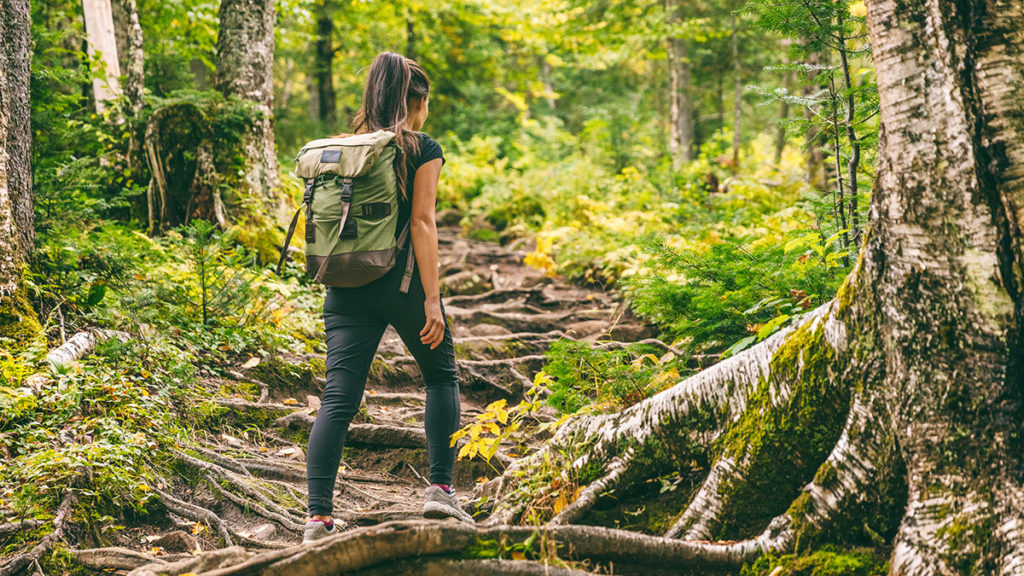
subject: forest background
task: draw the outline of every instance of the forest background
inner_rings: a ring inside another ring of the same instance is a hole
[[[270,109],[284,203],[295,207],[303,196],[299,181],[288,176],[294,154],[308,139],[344,131],[359,104],[368,64],[380,50],[395,50],[419,61],[434,81],[426,130],[444,146],[447,160],[439,190],[440,214],[470,237],[509,244],[525,240],[535,247],[525,263],[575,281],[621,291],[636,313],[656,326],[680,357],[645,360],[644,349],[610,352],[567,341],[554,345],[545,371],[556,376],[550,401],[561,412],[621,409],[673,384],[689,371],[688,357],[720,358],[762,340],[833,297],[856,257],[873,177],[877,127],[877,96],[861,3],[838,1],[477,1],[282,1],[276,3]],[[99,470],[89,493],[102,525],[117,528],[113,510],[146,508],[148,449],[163,445],[189,423],[172,421],[161,407],[186,396],[194,379],[270,351],[322,352],[319,288],[305,281],[301,263],[291,262],[282,277],[271,273],[286,222],[239,181],[245,159],[239,154],[260,111],[218,84],[218,30],[223,18],[217,1],[112,1],[121,63],[132,62],[134,13],[141,37],[141,68],[125,70],[143,81],[144,90],[98,105],[93,81],[107,78],[101,57],[88,51],[81,3],[52,0],[32,3],[32,169],[36,237],[25,275],[25,291],[42,331],[28,336],[19,327],[3,334],[0,443],[8,461],[0,475],[0,506],[21,516],[55,508],[54,492],[80,464]],[[83,327],[121,329],[141,337],[134,343],[107,342],[85,373],[67,375],[57,398],[30,398],[18,389],[46,351]],[[152,218],[152,162],[146,139],[161,142],[170,187],[187,189],[175,216]],[[52,437],[83,398],[103,404],[106,416],[89,418],[80,431],[103,441],[58,448]],[[219,227],[192,218],[191,202],[205,194],[219,196],[229,206]],[[137,384],[156,373],[172,385],[157,399]],[[215,176],[195,185],[205,162]]]

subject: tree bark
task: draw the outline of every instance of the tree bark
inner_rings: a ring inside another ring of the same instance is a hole
[[[144,89],[145,85],[144,68],[143,37],[137,9],[136,0],[114,0],[113,6],[117,8],[116,12],[119,17],[118,27],[124,34],[124,48],[120,51],[123,55],[125,79],[124,92],[128,105],[128,120],[131,124],[128,154],[128,161],[133,173],[137,174],[145,162],[142,150],[142,138],[144,129],[140,123],[144,102]]]
[[[731,22],[731,39],[732,59],[734,79],[734,99],[733,122],[732,157],[732,170],[735,175],[739,170],[740,127],[742,98],[741,65],[739,54],[738,23],[738,16],[733,12]]]
[[[31,47],[29,0],[0,0],[0,80],[0,336],[10,337],[20,343],[42,330],[27,299],[22,281],[22,271],[25,260],[31,253],[34,243],[34,223],[30,164],[31,134],[30,120],[31,110],[29,99]]]
[[[120,96],[121,92],[119,78],[121,74],[118,58],[117,46],[110,0],[83,0],[83,9],[85,25],[88,39],[88,53],[91,58],[95,58],[98,54],[105,67],[104,74],[93,79],[93,94],[97,113],[102,113],[106,108],[108,102]]]
[[[251,122],[248,133],[244,139],[241,152],[246,160],[242,180],[243,190],[236,192],[241,198],[234,198],[227,204],[238,208],[241,199],[247,196],[260,200],[266,213],[274,224],[286,222],[288,215],[287,200],[281,192],[279,168],[276,155],[273,124],[273,66],[275,9],[273,0],[223,0],[220,5],[215,88],[226,96],[233,96],[252,102],[260,115]]]
[[[333,8],[330,0],[325,0],[317,4],[317,30],[315,75],[317,92],[318,120],[330,131],[337,130],[337,106],[333,78],[333,69],[334,47],[333,41],[334,31]]]
[[[859,200],[858,196],[859,190],[858,175],[861,152],[859,140],[854,127],[856,104],[851,77],[846,38],[843,31],[843,14],[841,10],[837,16],[839,52],[844,83],[846,108],[845,127],[846,137],[851,150],[847,165],[847,176],[849,180],[849,207],[848,211],[851,231],[851,242],[855,252],[860,246]]]
[[[670,131],[670,152],[673,167],[677,169],[684,163],[693,160],[693,142],[694,138],[693,109],[690,97],[691,68],[686,41],[670,31],[667,39],[669,75]],[[665,0],[665,13],[666,22],[670,27],[678,24],[681,17],[680,0]]]
[[[815,120],[815,114],[809,107],[805,107],[803,112],[804,120],[810,124],[805,134],[806,160],[807,168],[806,181],[815,189],[821,192],[825,192],[827,185],[827,178],[824,159],[822,136],[814,124]],[[821,54],[813,53],[809,57],[806,63],[809,68],[803,91],[803,97],[808,98],[816,94],[818,90],[814,85],[814,81],[818,74],[813,68],[821,63]]]

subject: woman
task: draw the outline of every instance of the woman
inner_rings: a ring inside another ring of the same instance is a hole
[[[396,53],[379,53],[370,68],[361,108],[354,121],[355,133],[391,130],[401,151],[396,157],[395,168],[401,194],[397,231],[410,221],[410,234],[416,262],[415,272],[407,295],[399,292],[404,266],[396,265],[386,276],[358,288],[328,287],[324,307],[327,348],[325,393],[310,435],[307,456],[307,473],[310,519],[304,530],[304,544],[339,532],[338,523],[332,519],[334,485],[349,424],[359,408],[371,362],[388,323],[393,326],[420,367],[426,387],[425,429],[427,437],[431,487],[427,488],[424,515],[432,518],[453,517],[472,523],[474,518],[462,510],[451,487],[456,450],[450,446],[450,436],[460,425],[460,400],[452,337],[440,298],[438,271],[438,245],[434,211],[437,185],[444,158],[440,145],[420,130],[428,115],[429,79],[419,64]],[[408,245],[396,257],[398,264],[406,262]]]

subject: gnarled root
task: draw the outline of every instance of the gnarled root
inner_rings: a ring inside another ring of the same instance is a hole
[[[29,551],[15,556],[0,566],[0,576],[11,576],[20,572],[31,564],[37,563],[52,547],[56,542],[62,538],[65,529],[70,520],[73,508],[77,500],[77,494],[71,489],[64,497],[53,520],[54,528],[53,532],[43,537],[41,541]]]
[[[257,555],[238,565],[199,573],[203,576],[237,576],[255,574],[271,576],[302,576],[327,573],[353,573],[373,569],[373,573],[403,573],[400,567],[403,561],[418,558],[447,557],[451,567],[461,566],[463,561],[451,558],[465,558],[467,565],[450,573],[474,574],[483,564],[472,557],[476,554],[490,554],[530,540],[526,555],[537,557],[546,554],[551,563],[576,562],[613,565],[616,573],[676,574],[680,566],[714,569],[737,568],[760,552],[747,547],[681,541],[598,527],[570,525],[538,528],[511,526],[484,528],[455,522],[419,521],[397,521],[351,531],[316,544],[291,548]],[[539,574],[532,565],[502,562],[488,564],[494,574]],[[173,575],[164,565],[161,570]]]

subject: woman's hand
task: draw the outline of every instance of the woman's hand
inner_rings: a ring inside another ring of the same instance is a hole
[[[426,322],[424,327],[420,333],[422,344],[429,345],[432,350],[440,345],[443,340],[445,331],[445,325],[439,297],[428,297],[424,303]]]

